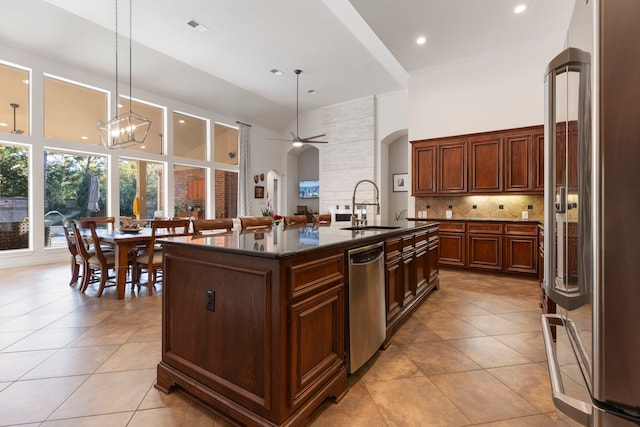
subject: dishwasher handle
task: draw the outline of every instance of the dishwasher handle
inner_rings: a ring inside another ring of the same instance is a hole
[[[375,262],[381,258],[384,254],[384,247],[382,243],[373,245],[362,248],[355,249],[348,252],[349,256],[349,264],[351,265],[358,264],[356,265],[370,264]]]

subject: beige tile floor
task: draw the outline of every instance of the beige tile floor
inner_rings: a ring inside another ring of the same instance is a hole
[[[557,412],[552,403],[539,320],[536,281],[519,278],[442,270],[440,290],[433,293],[412,315],[394,337],[388,349],[379,352],[360,370],[349,378],[350,390],[338,405],[326,401],[313,416],[311,426],[510,426],[576,426],[573,422]],[[115,300],[112,287],[98,299],[94,288],[83,295],[68,285],[69,267],[65,263],[39,267],[0,270],[0,425],[65,426],[229,426],[226,421],[190,401],[180,392],[165,395],[153,388],[156,365],[160,358],[161,312],[161,286],[150,298],[145,289],[132,293],[128,288],[125,300]]]

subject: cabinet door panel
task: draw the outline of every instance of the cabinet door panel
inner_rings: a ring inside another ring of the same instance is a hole
[[[437,163],[438,175],[437,187],[439,193],[463,193],[467,192],[467,146],[466,141],[460,141],[438,145]]]
[[[439,261],[440,265],[463,266],[465,265],[465,234],[459,234],[439,233],[439,244],[440,256]]]
[[[532,190],[533,186],[531,182],[532,177],[530,155],[531,157],[532,138],[531,134],[526,134],[522,135],[510,135],[505,138],[506,164],[505,178],[506,182],[505,187],[505,191],[510,192],[527,192]]]
[[[417,143],[413,145],[413,170],[412,195],[419,195],[432,194],[436,192],[436,152],[435,145],[431,144],[426,145]]]
[[[505,256],[505,270],[509,272],[530,273],[535,273],[537,270],[537,252],[538,248],[537,241],[537,237],[525,236],[511,236],[505,236],[506,253]]]
[[[482,193],[493,192],[501,192],[503,188],[502,176],[503,166],[503,159],[502,140],[499,135],[491,135],[488,137],[480,137],[469,140],[469,149],[470,153],[469,168],[469,191]]]
[[[532,150],[533,156],[532,161],[532,169],[534,174],[533,181],[533,191],[538,192],[544,192],[544,132],[540,133],[535,133],[533,136],[533,146]]]
[[[399,257],[394,260],[386,263],[385,267],[386,299],[386,310],[387,326],[393,323],[393,322],[401,312],[402,302],[403,270],[400,266],[400,259]]]
[[[301,403],[320,386],[324,384],[323,379],[327,378],[334,374],[337,369],[344,365],[344,283],[336,286],[293,305],[289,307],[290,332],[289,339],[289,352],[291,359],[289,375],[289,385],[290,389],[289,404],[292,407]]]
[[[502,270],[502,235],[469,234],[467,237],[467,244],[468,252],[467,257],[469,267],[494,270]]]

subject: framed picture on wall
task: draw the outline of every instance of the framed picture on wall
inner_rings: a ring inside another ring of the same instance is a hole
[[[255,198],[259,199],[263,199],[264,197],[264,186],[255,186],[254,195]]]
[[[408,174],[406,173],[402,173],[398,174],[394,174],[392,175],[393,179],[393,192],[407,192],[409,183],[408,178]]]

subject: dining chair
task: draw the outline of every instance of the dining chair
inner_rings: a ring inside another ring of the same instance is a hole
[[[305,226],[307,223],[307,219],[306,215],[295,215],[291,216],[284,216],[284,223],[285,227],[287,226],[304,224]]]
[[[82,256],[78,251],[76,244],[76,235],[73,231],[72,221],[68,219],[62,220],[63,229],[68,249],[70,253],[71,278],[69,286],[73,286],[77,284],[80,276],[80,271],[81,267],[84,267],[84,260]],[[86,274],[84,271],[82,274]]]
[[[331,215],[329,214],[314,214],[312,218],[313,218],[313,222],[314,226],[323,225],[330,225],[331,223]]]
[[[192,219],[193,233],[195,235],[203,235],[202,231],[217,230],[229,230],[233,228],[233,220],[230,218],[218,218],[216,219]]]
[[[153,295],[153,286],[162,280],[162,269],[163,265],[162,248],[160,244],[156,244],[156,239],[171,236],[183,236],[191,234],[189,231],[190,220],[186,219],[170,219],[166,220],[155,220],[151,222],[151,238],[143,251],[133,258],[132,292],[136,284],[139,288],[143,285],[148,286],[149,295]],[[145,270],[147,274],[147,283],[141,283],[141,276]]]
[[[82,221],[94,221],[99,228],[100,225],[104,225],[107,227],[108,231],[114,231],[115,225],[115,217],[111,216],[109,217],[83,217],[79,219]]]
[[[250,228],[267,228],[273,226],[273,218],[270,216],[252,216],[250,217],[240,217],[241,225],[241,229]]]
[[[92,220],[73,220],[73,232],[76,237],[76,247],[83,260],[83,268],[84,266],[82,285],[80,290],[84,293],[91,281],[98,281],[98,279],[92,280],[97,272],[100,271],[99,281],[100,283],[97,296],[100,297],[107,286],[108,279],[115,279],[115,275],[109,276],[109,270],[115,270],[115,254],[113,251],[107,252],[103,251],[100,242],[99,236],[96,229],[96,222]],[[115,286],[115,281],[112,281],[111,286]]]

